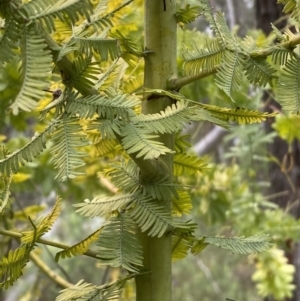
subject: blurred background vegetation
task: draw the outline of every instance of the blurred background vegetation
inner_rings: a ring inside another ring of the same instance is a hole
[[[299,209],[299,183],[300,178],[299,147],[300,119],[279,114],[275,119],[263,124],[240,126],[232,125],[231,131],[226,131],[208,123],[192,123],[185,128],[186,141],[191,144],[190,151],[198,154],[208,165],[198,177],[185,176],[183,180],[190,187],[193,198],[193,217],[199,224],[199,235],[253,235],[259,233],[268,233],[274,237],[275,247],[269,252],[249,257],[232,254],[218,249],[206,249],[199,255],[174,263],[173,280],[173,300],[200,301],[233,299],[238,301],[255,300],[300,300],[299,273],[300,250],[298,241],[300,236]],[[95,151],[87,148],[90,155],[86,160],[85,175],[67,183],[60,183],[54,179],[55,173],[50,158],[51,144],[47,150],[33,162],[24,166],[19,174],[15,176],[12,188],[13,208],[0,222],[3,228],[29,229],[30,225],[24,216],[29,215],[34,218],[54,205],[56,193],[64,199],[63,213],[51,232],[45,238],[71,245],[77,242],[99,227],[103,221],[99,218],[88,221],[75,213],[71,205],[100,193],[113,194],[116,188],[98,172],[106,167],[106,160],[97,158]],[[251,35],[259,45],[268,45],[275,39],[270,32],[270,22],[278,22],[280,28],[294,28],[286,17],[282,17],[281,9],[274,0],[211,0],[211,7],[224,10],[231,28],[238,36]],[[39,110],[51,101],[51,97],[42,100],[38,109],[30,114],[22,112],[16,117],[5,110],[18,89],[19,81],[16,62],[10,62],[0,73],[0,94],[1,104],[0,117],[1,141],[11,152],[23,146],[34,134],[45,126],[39,120]],[[41,247],[38,254],[54,271],[74,283],[81,279],[99,284],[116,279],[122,270],[99,267],[95,260],[85,257],[60,260],[58,264],[54,260],[57,249],[49,247]],[[0,292],[0,300],[10,301],[15,300],[23,301],[54,300],[59,289],[32,263],[28,263],[25,274],[12,289]],[[111,35],[117,36],[121,33],[135,41],[137,49],[143,50],[143,0],[136,0],[114,16],[118,24]],[[224,106],[232,106],[231,101],[215,86],[212,76],[185,87],[180,91],[192,99]],[[236,99],[236,106],[251,109],[259,107],[263,110],[281,110],[272,98],[273,92],[270,87],[264,91],[254,86],[243,86]],[[200,17],[190,26],[178,29],[178,71],[181,76],[182,57],[181,53],[183,45],[190,46],[197,37],[197,44],[211,33],[206,22]],[[124,86],[128,93],[142,82],[142,62],[135,62],[131,81]],[[0,254],[4,253],[16,243],[0,235]],[[122,300],[134,300],[133,282],[125,287]],[[178,1],[179,6],[198,5],[197,0]],[[53,77],[53,89],[59,87],[59,78]],[[110,1],[111,10],[123,1]],[[64,31],[58,31],[55,37],[63,39]],[[129,65],[132,58],[128,57]]]

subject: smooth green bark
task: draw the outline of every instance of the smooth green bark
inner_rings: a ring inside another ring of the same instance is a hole
[[[166,89],[168,81],[172,78],[176,77],[176,31],[177,27],[175,18],[176,6],[176,0],[166,0],[166,10],[164,10],[164,0],[145,0],[145,49],[147,53],[145,60],[145,87],[149,88]],[[172,293],[171,282],[172,278],[171,269],[171,233],[166,233],[162,238],[154,238],[147,236],[147,233],[141,233],[141,238],[143,243],[144,261],[144,268],[150,272],[136,277],[136,285],[137,301],[171,301],[172,297]],[[166,97],[143,100],[142,113],[147,114],[155,113],[159,112],[172,104],[172,100]],[[163,135],[159,139],[172,150],[174,146],[174,135]],[[166,163],[167,171],[172,179],[172,171],[173,159],[171,154],[160,158]],[[171,197],[167,197],[162,201],[171,214]],[[141,175],[148,174],[148,171],[141,170]]]

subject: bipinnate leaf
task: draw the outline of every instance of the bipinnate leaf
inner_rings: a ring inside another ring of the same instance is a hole
[[[24,267],[29,260],[29,254],[32,249],[32,245],[24,244],[18,248],[14,250],[10,250],[7,256],[3,256],[1,259],[0,264],[0,278],[3,280],[0,284],[0,288],[4,287],[6,289],[10,286],[12,286],[17,279],[23,274],[22,272]]]
[[[137,235],[136,234],[136,224],[129,215],[125,212],[120,214],[116,217],[113,217],[104,225],[98,241],[99,249],[98,251],[101,263],[107,265],[114,267],[123,267],[129,271],[134,272],[138,271],[143,265],[142,247]]]
[[[58,252],[55,256],[55,261],[58,262],[60,258],[64,258],[66,257],[71,258],[69,257],[80,255],[84,253],[88,250],[90,245],[97,240],[102,229],[102,228],[94,232],[84,239],[78,243],[62,251]]]
[[[85,283],[82,279],[74,285],[66,289],[62,290],[55,300],[56,301],[72,301],[76,300],[83,301],[90,301],[94,300],[105,301],[119,300],[119,297],[122,289],[126,281],[134,277],[136,274],[132,273],[124,277],[113,283],[100,286],[93,285],[89,283]]]
[[[122,208],[122,207],[131,202],[135,200],[136,196],[136,195],[127,193],[129,194],[122,194],[116,195],[112,197],[101,196],[97,196],[92,200],[91,201],[87,200],[86,199],[84,203],[74,204],[73,206],[78,208],[80,208],[75,211],[85,216],[95,217],[96,216],[102,216]]]
[[[243,254],[249,254],[262,252],[272,247],[271,238],[267,235],[256,235],[249,237],[224,237],[203,237],[195,241],[195,242],[192,248],[192,254],[196,254],[200,252],[208,245],[214,245],[224,249],[228,249],[234,253]]]
[[[30,242],[35,241],[38,239],[43,235],[50,230],[54,223],[57,219],[61,211],[61,207],[62,199],[59,197],[57,197],[55,204],[50,213],[43,217],[38,221],[36,222],[35,229],[28,231],[26,231],[22,232],[22,236],[21,239],[22,243],[27,244],[32,243]]]
[[[13,179],[13,177],[12,175],[8,176],[2,174],[0,177],[2,184],[2,188],[0,191],[0,216],[4,214],[6,209],[10,206],[11,201],[10,200],[10,186]]]

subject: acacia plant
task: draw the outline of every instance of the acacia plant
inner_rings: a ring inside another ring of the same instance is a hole
[[[127,1],[112,9],[108,0],[97,1],[81,0],[30,0],[1,0],[0,5],[1,24],[0,56],[2,73],[17,61],[20,85],[11,98],[8,109],[13,114],[33,111],[48,91],[52,91],[53,101],[41,110],[43,131],[36,133],[24,147],[12,153],[3,148],[3,158],[0,162],[2,185],[0,215],[4,216],[11,205],[10,186],[13,176],[26,162],[30,162],[50,145],[53,164],[57,170],[57,181],[70,181],[83,173],[88,150],[94,148],[97,157],[115,156],[105,173],[119,190],[113,197],[88,195],[91,200],[74,204],[78,213],[87,217],[106,216],[106,222],[102,227],[74,246],[67,247],[44,240],[42,236],[48,232],[60,213],[62,200],[59,196],[51,212],[35,222],[29,217],[32,229],[19,233],[0,228],[0,234],[20,238],[19,247],[2,256],[0,263],[1,287],[9,288],[20,277],[27,262],[35,256],[33,250],[40,244],[48,244],[63,248],[56,256],[57,260],[66,256],[87,255],[98,259],[101,264],[124,268],[129,274],[115,283],[99,286],[80,281],[74,285],[62,282],[66,289],[60,293],[56,300],[110,300],[117,297],[126,280],[135,277],[137,301],[157,300],[171,301],[171,261],[184,258],[189,252],[197,254],[210,244],[244,254],[263,251],[270,246],[269,237],[265,235],[237,238],[195,236],[197,225],[185,218],[191,208],[189,189],[180,182],[181,176],[203,172],[204,162],[194,155],[187,154],[188,145],[180,133],[185,124],[191,121],[208,121],[229,129],[229,121],[244,124],[263,121],[274,115],[235,106],[235,94],[243,81],[262,86],[277,86],[277,96],[286,110],[298,112],[300,104],[299,91],[300,59],[296,50],[300,37],[289,32],[283,34],[274,27],[279,43],[260,49],[250,36],[240,41],[228,28],[223,14],[219,10],[214,16],[206,0],[201,0],[199,6],[178,7],[175,0],[144,0],[144,47],[139,47],[124,33],[114,29],[116,14],[133,1]],[[185,47],[183,52],[185,77],[177,78],[176,48],[176,28],[192,21],[201,13],[208,22],[216,36],[207,38],[206,42],[189,48]],[[201,79],[215,73],[215,83],[233,103],[231,108],[214,106],[186,98],[180,91],[183,86]],[[279,0],[297,21],[300,19],[300,10],[293,0]],[[141,85],[136,70],[141,70],[140,65],[144,67],[144,79]],[[87,249],[94,240],[99,245],[96,253]],[[59,81],[60,89],[51,90],[55,80]]]

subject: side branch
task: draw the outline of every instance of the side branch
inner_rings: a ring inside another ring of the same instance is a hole
[[[251,58],[252,57],[256,57],[254,58],[260,57],[262,58],[270,55],[279,48],[293,49],[294,48],[298,45],[300,44],[300,35],[297,35],[292,39],[288,41],[280,43],[276,45],[268,47],[264,49],[261,49],[257,51],[254,51],[249,54]]]
[[[50,246],[65,250],[66,249],[70,248],[70,246],[55,242],[39,238],[36,242],[39,243]],[[8,236],[11,237],[19,239],[21,239],[22,235],[21,233],[0,229],[0,235]],[[101,257],[96,254],[98,253],[89,250],[84,253],[83,254],[83,255],[97,259],[101,259]]]
[[[170,79],[168,83],[168,89],[177,91],[179,90],[184,86],[198,80],[209,76],[216,73],[220,67],[220,65],[216,65],[211,69],[207,70],[207,69],[195,75],[193,75],[177,79]],[[248,53],[248,55],[244,54],[241,54],[242,56],[256,58],[264,58],[270,55],[274,52],[280,48],[284,48],[292,50],[293,49],[298,45],[300,44],[300,35],[297,35],[292,39],[288,41],[277,44],[276,45],[261,49]],[[227,49],[229,51],[233,51],[228,49]]]
[[[203,70],[202,72],[198,74],[185,77],[177,79],[173,79],[169,80],[168,87],[169,90],[177,91],[181,89],[184,86],[198,80],[209,76],[213,74],[217,73],[217,71],[220,66],[221,65],[216,65],[211,69],[207,70]]]
[[[40,259],[38,255],[35,254],[35,252],[31,252],[30,254],[30,258],[33,263],[49,278],[58,285],[62,288],[67,288],[73,285],[74,284],[70,283],[64,279],[56,273],[50,268]]]

